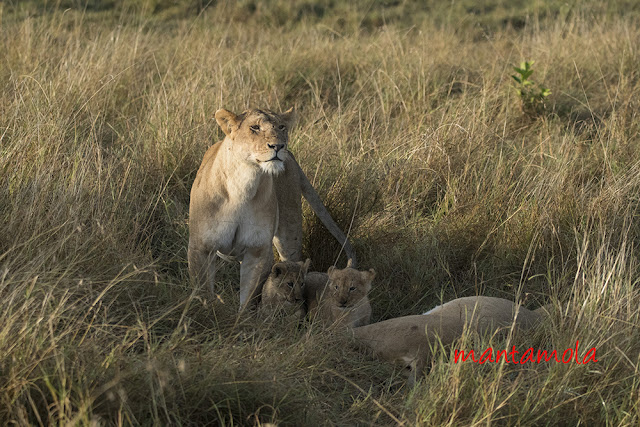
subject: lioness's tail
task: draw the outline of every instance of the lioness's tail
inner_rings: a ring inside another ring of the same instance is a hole
[[[296,164],[299,169],[299,173],[301,184],[301,188],[302,194],[311,206],[314,211],[324,225],[334,237],[342,246],[347,256],[351,261],[351,265],[353,268],[357,268],[357,261],[355,252],[350,243],[345,235],[334,221],[319,196],[306,176],[297,163]]]

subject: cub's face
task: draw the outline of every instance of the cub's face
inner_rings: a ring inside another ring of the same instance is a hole
[[[352,307],[363,298],[367,295],[371,288],[372,282],[375,276],[375,272],[372,268],[368,271],[361,271],[348,267],[344,269],[340,270],[330,266],[328,272],[329,280],[326,291],[330,300],[332,300],[338,308],[344,309]]]
[[[300,316],[304,316],[304,298],[302,289],[304,277],[310,264],[309,259],[305,262],[281,262],[274,265],[265,283],[262,293],[262,305],[271,310],[282,310],[290,314],[296,314]]]
[[[227,136],[233,141],[231,148],[237,157],[260,168],[264,173],[277,174],[284,170],[284,162],[288,154],[288,133],[294,121],[294,114],[292,109],[284,113],[280,114],[267,110],[252,109],[237,115],[227,110],[221,109],[216,112],[215,116],[218,123]]]

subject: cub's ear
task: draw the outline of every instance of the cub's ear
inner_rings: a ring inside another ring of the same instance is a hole
[[[336,268],[334,267],[336,266],[330,266],[327,271],[327,274],[330,275],[331,275]]]
[[[229,137],[233,130],[234,131],[238,129],[240,122],[240,120],[238,116],[232,112],[225,109],[218,109],[215,114],[215,118],[218,124],[225,134]]]
[[[367,293],[370,292],[372,286],[372,282],[375,277],[375,273],[376,274],[374,269],[370,269],[369,271],[361,271],[360,274]]]
[[[311,261],[308,257],[305,262],[300,261],[298,264],[300,266],[302,275],[306,275],[311,262]]]
[[[281,117],[286,124],[288,129],[290,129],[295,125],[297,117],[296,113],[293,107],[281,114]]]
[[[353,259],[351,258],[349,258],[346,266],[348,268],[354,268],[353,265]]]
[[[367,285],[367,290],[370,290],[372,281],[375,277],[376,274],[374,269],[373,268],[369,270],[361,272],[361,276],[363,280]]]
[[[283,274],[285,273],[285,269],[283,267],[279,262],[272,267],[272,270],[271,270],[274,275],[274,277],[278,277]]]

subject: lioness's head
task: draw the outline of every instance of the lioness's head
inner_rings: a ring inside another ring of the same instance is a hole
[[[288,261],[276,263],[273,267],[266,281],[262,291],[262,306],[270,311],[280,309],[289,314],[296,314],[303,318],[305,313],[303,304],[304,300],[302,289],[304,277],[307,272],[310,262],[309,258],[304,262],[294,262]]]
[[[371,269],[367,271],[360,271],[350,267],[348,263],[347,268],[341,270],[330,266],[327,272],[329,279],[325,293],[325,297],[334,302],[337,307],[342,308],[347,308],[352,307],[368,294],[371,288],[372,282],[375,276],[375,270]]]
[[[294,121],[293,108],[281,114],[266,110],[251,109],[237,115],[225,109],[221,109],[215,112],[216,121],[226,135],[232,142],[231,148],[237,157],[249,163],[256,165],[265,173],[278,174],[284,170],[284,161],[288,153],[288,132]]]

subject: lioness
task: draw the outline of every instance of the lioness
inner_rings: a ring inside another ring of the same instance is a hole
[[[204,157],[191,190],[189,217],[189,238],[188,259],[190,276],[195,283],[207,284],[213,294],[216,268],[216,252],[240,259],[240,310],[244,309],[260,292],[260,285],[266,276],[273,261],[271,245],[272,240],[282,260],[300,261],[302,240],[301,194],[305,197],[323,223],[343,246],[349,258],[355,255],[348,241],[332,219],[288,148],[288,132],[294,121],[292,109],[282,114],[254,109],[238,115],[221,108],[215,114],[216,121],[225,133],[225,138],[208,149]]]
[[[303,289],[308,311],[311,316],[317,315],[323,320],[331,324],[337,322],[350,327],[354,327],[366,325],[370,322],[371,308],[367,294],[370,290],[372,282],[375,276],[375,272],[372,268],[368,271],[360,271],[350,267],[354,264],[349,262],[346,268],[341,270],[331,266],[326,273],[314,272],[308,273],[305,277],[305,284]]]
[[[310,262],[309,258],[304,262],[298,262],[286,261],[277,263],[273,266],[269,275],[263,287],[261,297],[260,310],[263,315],[268,315],[278,311],[282,311],[286,314],[293,315],[298,318],[303,318],[306,313],[302,288],[304,281],[304,277],[307,272]]]
[[[357,342],[362,346],[373,351],[376,356],[386,361],[402,365],[409,375],[409,384],[413,384],[419,375],[423,372],[425,365],[431,356],[431,349],[438,345],[438,340],[445,346],[449,346],[460,337],[466,327],[480,334],[493,333],[504,327],[509,327],[514,321],[516,327],[523,329],[530,328],[545,315],[542,311],[533,312],[506,299],[479,296],[460,298],[439,306],[424,314],[400,317],[352,329]]]

